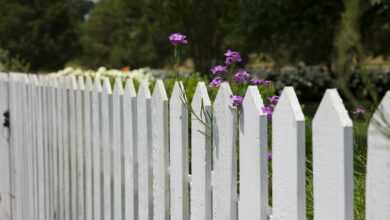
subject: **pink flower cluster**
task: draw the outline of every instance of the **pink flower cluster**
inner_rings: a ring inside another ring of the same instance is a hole
[[[216,88],[220,86],[223,82],[227,81],[227,73],[230,71],[234,73],[235,68],[234,64],[242,62],[241,56],[239,52],[229,49],[224,53],[225,61],[224,65],[217,65],[211,68],[210,70],[214,77],[210,82],[208,86]],[[236,70],[235,74],[232,77],[232,81],[237,84],[241,85],[242,84],[246,84],[260,86],[270,86],[272,81],[257,78],[252,76],[247,70],[241,68]],[[232,105],[236,107],[241,106],[243,100],[242,96],[234,95],[231,97]]]

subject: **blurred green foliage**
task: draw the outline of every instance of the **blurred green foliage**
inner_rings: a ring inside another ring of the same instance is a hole
[[[0,47],[8,52],[10,57],[17,57],[29,63],[33,71],[42,70],[50,70],[62,68],[65,62],[77,55],[80,51],[79,36],[78,26],[83,19],[84,15],[88,8],[88,2],[74,0],[0,0]]]

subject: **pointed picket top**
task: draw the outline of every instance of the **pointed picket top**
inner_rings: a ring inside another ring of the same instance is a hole
[[[50,81],[51,82],[50,86],[54,88],[58,88],[59,84],[59,83],[57,78],[51,78]],[[30,81],[31,84],[33,82],[33,78],[31,76]]]
[[[186,99],[184,87],[182,82],[175,82],[171,96],[170,103],[171,107],[173,105],[183,104]]]
[[[261,115],[265,115],[261,108],[264,107],[263,101],[261,97],[257,87],[255,86],[249,86],[245,95],[243,102],[243,109],[244,113],[248,111],[252,111],[251,112],[255,111],[255,113]]]
[[[88,91],[92,91],[94,86],[93,87],[93,82],[90,76],[86,76],[85,79],[85,89]]]
[[[77,76],[77,81],[79,91],[80,90],[85,90],[85,84],[84,77],[83,76],[79,76],[78,78]]]
[[[78,89],[78,82],[76,76],[72,75],[70,77],[70,89],[74,89],[72,90]]]
[[[245,97],[242,104],[242,111],[240,115],[240,124],[239,131],[240,137],[239,141],[240,157],[239,161],[241,170],[240,175],[240,198],[238,207],[239,219],[255,219],[264,220],[268,219],[268,178],[267,171],[268,167],[267,162],[267,115],[260,109],[264,106],[262,99],[256,86],[250,86],[247,90]]]
[[[339,94],[336,89],[328,89],[325,93],[325,94],[322,100],[314,117],[313,122],[314,124],[319,123],[332,123],[332,125],[335,121],[338,121],[340,126],[347,127],[352,127],[352,121],[348,114],[348,113]]]
[[[221,84],[217,93],[214,104],[214,108],[219,109],[224,109],[227,107],[231,108],[233,107],[232,105],[231,98],[232,94],[233,94],[229,84],[226,82],[225,82]]]
[[[353,129],[351,120],[336,89],[328,89],[325,94],[321,102],[313,121],[313,164],[314,214],[314,220],[325,220],[329,219],[338,220],[353,220]]]
[[[170,160],[171,164],[170,169],[171,173],[171,194],[172,192],[171,201],[171,208],[172,220],[188,220],[189,214],[187,182],[188,172],[188,112],[184,88],[182,82],[175,82],[172,94],[170,100],[170,109],[169,107],[170,115]]]
[[[38,86],[39,85],[39,81],[37,75],[33,75],[32,78],[32,84],[36,86]],[[61,84],[59,85],[63,86],[63,80],[62,78],[60,82]]]
[[[152,114],[153,124],[151,128],[152,132],[152,154],[153,176],[153,219],[158,220],[168,220],[169,201],[169,177],[168,173],[169,161],[169,143],[168,114],[168,99],[164,85],[162,80],[158,80],[155,85],[152,97],[152,106],[151,110]]]
[[[139,87],[138,93],[138,97],[143,98],[147,98],[145,99],[151,98],[151,94],[149,88],[149,84],[147,80],[143,80],[145,81],[142,81]]]
[[[163,81],[161,80],[157,80],[157,81],[154,88],[152,97],[155,101],[159,100],[164,101],[168,101],[168,98]]]
[[[202,105],[205,106],[211,106],[211,101],[209,97],[206,85],[204,82],[198,82],[191,104],[193,109],[200,109]]]
[[[113,94],[119,94],[119,95],[123,94],[124,88],[123,90],[123,86],[122,79],[118,77],[116,79],[115,77],[115,82],[113,90]]]
[[[191,121],[192,122],[191,129],[191,140],[192,146],[197,146],[192,148],[192,157],[191,161],[192,167],[192,173],[191,180],[192,178],[191,191],[191,214],[190,219],[193,220],[201,219],[206,220],[211,220],[212,216],[212,207],[211,203],[212,198],[211,181],[211,137],[210,139],[211,131],[211,102],[207,90],[206,84],[203,82],[198,82],[191,104],[192,108]]]
[[[382,133],[378,135],[382,135],[387,136],[390,138],[390,91],[388,91],[385,95],[377,109],[372,118],[370,121],[369,127],[369,131],[376,132],[378,131]]]
[[[102,91],[107,94],[111,94],[112,92],[112,90],[110,82],[108,78],[104,77],[103,80]]]
[[[276,115],[273,117],[277,118],[281,116],[281,115],[288,114],[292,116],[293,116],[296,121],[304,121],[304,115],[293,87],[285,87],[279,99],[278,103],[275,108],[273,115]]]
[[[390,204],[390,199],[389,195],[390,189],[390,167],[389,169],[390,160],[390,91],[388,91],[373,116],[370,122],[368,132],[368,143],[367,166],[366,189],[366,220],[389,219],[390,217],[390,212],[389,208]]]
[[[214,164],[213,181],[213,209],[213,220],[219,220],[228,219],[235,220],[237,213],[236,207],[237,203],[237,179],[236,181],[237,173],[237,156],[236,152],[237,134],[237,118],[236,109],[232,105],[231,98],[232,92],[228,83],[223,83],[220,87],[214,104],[213,123]]]
[[[283,219],[298,220],[305,219],[305,164],[306,160],[305,153],[305,131],[304,116],[296,95],[292,87],[285,87],[283,91],[276,107],[273,113],[272,122],[272,182],[273,186],[272,188],[273,208],[272,219]],[[284,183],[289,182],[289,184]]]
[[[128,94],[131,97],[135,97],[137,95],[134,85],[133,80],[129,78],[128,80],[127,78],[124,89],[124,94]]]
[[[101,92],[103,90],[101,82],[101,78],[100,77],[96,77],[94,80],[94,88],[95,92]]]

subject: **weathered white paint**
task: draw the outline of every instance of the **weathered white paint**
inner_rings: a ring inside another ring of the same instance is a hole
[[[0,219],[11,220],[11,172],[10,174],[11,169],[10,165],[11,161],[11,156],[9,138],[9,129],[3,126],[4,118],[3,114],[10,109],[9,102],[9,87],[8,74],[0,73],[0,135],[0,174],[2,178],[0,178],[0,198],[1,196],[0,205]]]
[[[123,146],[124,174],[124,187],[123,191],[124,195],[124,219],[137,219],[138,203],[136,199],[136,196],[138,193],[136,186],[138,185],[138,176],[136,171],[137,155],[136,146],[137,148],[137,130],[136,99],[136,93],[132,79],[127,79],[124,93],[122,97],[122,117],[123,121],[122,126],[123,131],[122,142]]]
[[[103,87],[102,92],[100,98],[101,104],[100,108],[101,112],[101,140],[102,146],[103,182],[103,205],[104,209],[103,211],[104,215],[104,220],[112,220],[112,205],[111,182],[111,166],[112,150],[110,140],[110,107],[111,101],[112,95],[111,97],[112,92],[110,83],[108,79],[104,77],[103,82]]]
[[[152,132],[152,147],[153,169],[153,194],[154,220],[169,220],[169,177],[168,173],[169,159],[169,147],[168,106],[168,98],[162,81],[158,80],[154,88],[152,99],[152,117],[153,121]]]
[[[121,123],[121,107],[122,103],[121,97],[123,94],[123,88],[122,81],[120,78],[116,78],[114,88],[112,93],[111,110],[111,134],[112,157],[113,161],[112,160],[113,182],[113,211],[112,209],[113,217],[110,219],[117,220],[122,220],[122,153],[121,138],[122,134]]]
[[[102,168],[101,164],[102,146],[100,141],[101,135],[100,131],[101,123],[102,117],[101,119],[100,109],[101,105],[100,94],[102,90],[101,80],[99,78],[95,78],[94,83],[94,89],[91,95],[91,105],[92,131],[93,169],[93,203],[94,201],[93,208],[93,220],[99,220],[103,219],[102,196],[102,186],[101,179]]]
[[[220,87],[214,104],[213,136],[214,138],[213,145],[214,149],[213,174],[213,220],[237,220],[237,157],[236,153],[237,133],[237,111],[232,105],[230,98],[232,94],[230,87],[227,83],[223,83]]]
[[[170,171],[171,177],[170,181],[171,185],[171,220],[189,220],[189,204],[188,179],[189,172],[188,149],[188,110],[185,101],[186,99],[183,84],[180,82],[176,82],[174,86],[170,101]]]
[[[256,86],[249,86],[242,104],[242,109],[240,113],[239,135],[240,155],[239,161],[240,167],[240,171],[239,175],[240,179],[240,193],[238,211],[239,220],[251,219],[264,220],[268,219],[267,213],[268,205],[268,188],[267,137],[267,116],[262,112],[263,102]]]
[[[92,140],[92,116],[91,99],[93,87],[93,83],[90,77],[87,76],[85,79],[85,89],[83,92],[83,114],[84,122],[83,126],[84,132],[84,142],[83,142],[85,153],[85,220],[92,220],[93,218],[93,160],[92,155],[93,157]]]
[[[143,81],[140,86],[138,93],[137,100],[137,139],[138,143],[137,147],[138,155],[138,166],[139,182],[138,186],[139,204],[139,220],[152,220],[153,218],[152,182],[152,176],[151,157],[152,153],[151,138],[151,95],[148,86],[149,86],[147,81]]]
[[[303,220],[306,218],[305,205],[305,164],[306,160],[305,153],[305,121],[304,116],[294,90],[292,87],[285,87],[279,101],[274,111],[272,119],[272,179],[273,188],[272,199],[273,197],[272,219],[279,220]]]
[[[366,180],[366,220],[385,220],[390,219],[390,140],[390,92],[387,92],[370,122],[368,133],[367,177]]]
[[[191,199],[191,213],[190,220],[196,220],[200,219],[205,220],[212,220],[212,197],[211,178],[211,156],[212,158],[211,143],[212,115],[211,102],[207,92],[207,88],[204,82],[199,82],[195,91],[191,106],[192,107],[191,118],[191,138],[192,160],[191,158],[192,166],[192,170]]]
[[[353,220],[353,152],[352,123],[336,89],[328,89],[321,102],[317,112],[313,120],[313,161],[314,211],[314,220]]]

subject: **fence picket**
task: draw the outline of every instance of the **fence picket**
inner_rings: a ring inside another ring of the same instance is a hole
[[[188,180],[189,171],[188,150],[188,110],[185,102],[186,99],[183,84],[180,82],[176,82],[174,86],[170,101],[170,153],[171,197],[171,220],[189,220],[189,213]]]
[[[211,202],[212,197],[211,178],[211,159],[212,155],[211,148],[211,128],[212,124],[211,122],[212,118],[211,102],[207,92],[207,88],[204,82],[199,82],[196,88],[191,106],[192,107],[191,118],[191,145],[192,155],[191,159],[192,165],[192,173],[191,177],[192,181],[191,186],[191,213],[190,220],[196,220],[200,219],[205,220],[212,220],[212,206]]]
[[[100,94],[102,90],[101,80],[98,78],[94,78],[94,87],[93,91],[91,95],[91,107],[92,111],[91,115],[92,125],[92,131],[93,167],[93,198],[94,202],[93,207],[93,220],[99,220],[103,219],[102,194],[102,182],[101,184],[102,176],[102,168],[101,164],[102,150],[102,146],[100,141],[101,135],[100,131],[101,123],[101,118],[100,111],[101,105]]]
[[[232,105],[230,98],[232,94],[230,87],[227,83],[223,83],[220,87],[214,103],[213,137],[214,152],[212,184],[213,184],[213,220],[237,220],[237,163],[236,147],[237,139],[237,131],[236,127],[237,117],[237,111]]]
[[[84,154],[85,150],[84,141],[85,136],[84,129],[83,102],[84,102],[83,98],[83,94],[85,90],[85,83],[83,77],[78,77],[77,82],[77,89],[75,92],[75,97],[76,125],[76,150],[77,158],[76,162],[77,172],[77,213],[78,219],[83,220],[85,219],[85,201],[84,186],[85,188],[84,181],[84,165],[85,167]]]
[[[306,214],[305,211],[305,164],[306,160],[305,155],[305,121],[304,116],[294,90],[292,87],[286,87],[283,91],[272,117],[272,170],[273,186],[272,219],[297,220],[305,219]]]
[[[143,81],[140,86],[138,93],[137,100],[137,138],[138,144],[137,148],[138,154],[138,166],[139,182],[138,186],[139,210],[139,220],[152,220],[153,216],[152,215],[153,206],[152,201],[152,181],[151,158],[151,124],[151,95],[149,90],[149,86],[147,81]]]
[[[11,170],[10,163],[11,157],[9,138],[9,129],[3,125],[4,119],[4,113],[9,110],[9,78],[8,74],[0,73],[0,116],[2,119],[0,125],[0,174],[3,176],[0,180],[0,197],[2,198],[0,201],[0,219],[11,220],[11,178]]]
[[[93,153],[92,144],[92,133],[91,124],[92,118],[91,99],[93,87],[93,83],[90,77],[87,76],[85,79],[85,89],[83,92],[83,102],[84,134],[84,144],[83,142],[85,153],[85,220],[92,220],[93,218],[93,164],[92,151]]]
[[[51,219],[58,219],[58,131],[58,127],[56,119],[58,118],[58,111],[56,103],[56,88],[57,84],[56,79],[49,78],[48,91],[49,89],[49,103],[50,117],[49,124],[50,122],[51,140],[50,144],[51,152],[51,180],[52,188],[51,194],[52,208]]]
[[[154,220],[169,220],[169,176],[168,174],[169,158],[168,114],[168,98],[162,80],[157,80],[153,93],[152,100],[152,119],[153,117],[152,136],[153,178],[153,192]]]
[[[111,112],[111,120],[112,125],[111,130],[112,156],[112,160],[113,182],[113,215],[112,220],[122,220],[122,158],[122,152],[121,141],[120,139],[122,135],[121,122],[121,107],[122,103],[123,87],[121,78],[116,78],[114,88],[112,93]]]
[[[112,203],[111,198],[112,200],[111,185],[111,166],[112,150],[110,140],[110,105],[112,97],[111,95],[112,93],[110,82],[107,78],[103,78],[103,85],[102,92],[100,97],[101,103],[101,141],[102,145],[103,173],[103,194],[104,220],[108,220],[112,219]]]
[[[61,220],[65,220],[64,211],[65,204],[64,199],[64,189],[65,191],[64,182],[64,147],[65,149],[64,143],[64,139],[63,122],[62,120],[64,116],[63,114],[64,110],[63,101],[64,85],[64,81],[62,77],[57,79],[57,85],[55,91],[56,98],[57,114],[56,122],[57,126],[57,130],[58,160],[58,217],[57,219]]]
[[[353,220],[353,168],[352,123],[336,89],[330,89],[326,91],[313,120],[313,168],[314,204],[314,220]]]
[[[267,145],[267,116],[262,112],[263,102],[256,86],[250,86],[247,90],[242,106],[239,129],[240,159],[239,158],[240,170],[240,193],[238,211],[239,220],[252,219],[264,220],[268,219],[267,213],[268,209],[268,180]]]
[[[70,196],[71,200],[71,220],[78,220],[77,211],[78,207],[77,176],[77,120],[76,99],[78,86],[76,77],[72,75],[70,78],[70,88],[68,92],[69,124],[70,159],[70,178],[71,182],[70,186],[71,192]]]
[[[137,139],[136,141],[137,135],[136,130],[137,132],[136,97],[136,93],[132,79],[127,79],[124,93],[122,97],[122,104],[123,134],[122,139],[123,143],[124,171],[124,198],[125,196],[124,205],[124,219],[138,219],[138,204],[137,200],[138,192],[137,188],[138,182],[138,178],[136,166],[137,160]]]
[[[61,123],[63,124],[63,144],[64,150],[63,148],[64,171],[64,202],[65,204],[64,208],[64,212],[65,220],[71,220],[71,182],[70,173],[71,175],[70,168],[71,170],[70,163],[70,152],[71,148],[70,147],[70,112],[69,105],[71,85],[71,81],[69,77],[64,77],[63,81],[64,87],[62,90],[62,102],[63,112],[62,116],[63,116]]]
[[[390,199],[389,195],[390,191],[390,143],[390,91],[386,93],[386,94],[370,122],[368,132],[368,144],[366,190],[366,220],[379,220],[390,219]]]
[[[108,78],[98,78],[67,76],[40,76],[18,73],[0,74],[0,114],[10,109],[10,130],[0,125],[0,220],[122,220],[126,219],[155,220],[235,220],[239,219],[302,220],[306,219],[305,188],[305,120],[293,87],[285,87],[272,117],[272,215],[268,206],[268,135],[267,116],[262,110],[263,102],[256,86],[249,86],[239,113],[231,100],[232,92],[227,82],[221,84],[213,106],[208,96],[206,85],[202,82],[198,83],[190,108],[181,82],[175,82],[172,95],[169,100],[162,80],[157,80],[151,97],[148,81],[142,81],[137,96],[132,79],[127,79],[125,89],[121,78],[116,78],[113,90]],[[314,220],[353,220],[353,131],[352,122],[337,91],[331,88],[324,95],[313,121],[313,154]],[[368,131],[368,159],[366,183],[366,220],[390,219],[389,179],[390,149],[386,149],[390,139],[390,92],[388,92],[372,118]],[[189,131],[189,110],[191,114],[191,135]],[[191,173],[189,167],[189,155],[191,155]]]

